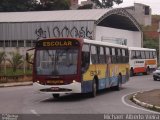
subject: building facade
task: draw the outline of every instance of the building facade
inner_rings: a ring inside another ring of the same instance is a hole
[[[82,38],[101,41],[111,42],[115,43],[122,44],[129,46],[142,47],[142,38],[143,40],[142,32],[138,23],[126,10],[120,8],[118,9],[103,9],[81,10],[74,10],[52,11],[30,12],[18,12],[0,13],[0,51],[10,52],[17,51],[21,54],[25,55],[26,50],[34,46],[37,40],[46,38],[65,37],[69,37]]]

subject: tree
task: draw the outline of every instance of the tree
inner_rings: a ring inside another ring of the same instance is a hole
[[[41,6],[41,10],[69,10],[70,8],[70,0],[40,0]]]
[[[15,12],[19,11],[17,12],[26,11],[31,11],[35,10],[36,7],[38,3],[37,0],[0,0],[0,12]]]
[[[5,55],[6,57],[5,52],[0,52],[0,74],[1,72],[1,67],[2,63],[5,59]]]
[[[158,38],[150,38],[144,35],[143,47],[146,48],[156,49],[157,53],[157,57],[159,54],[159,42]],[[159,58],[158,57],[158,59],[159,59]]]
[[[113,6],[114,4],[114,3],[119,5],[120,4],[124,1],[122,0],[90,0],[95,3],[98,8],[109,8]]]
[[[92,9],[93,8],[93,4],[88,4],[86,5],[84,5],[77,8],[79,9]]]
[[[17,69],[21,64],[22,66],[23,60],[22,61],[23,56],[18,53],[11,52],[10,54],[11,56],[10,60],[9,58],[8,60],[12,67],[13,68],[13,72],[16,72]]]
[[[15,12],[30,11],[37,11],[52,10],[68,10],[70,7],[70,1],[68,0],[39,0],[41,1],[37,0],[0,0],[0,12]]]

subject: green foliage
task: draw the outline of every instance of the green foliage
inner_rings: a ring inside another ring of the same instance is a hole
[[[156,49],[157,53],[157,57],[159,54],[159,40],[157,38],[153,38],[145,37],[144,35],[143,47],[146,48]]]
[[[0,52],[0,66],[5,59],[5,55],[6,57],[5,52]]]
[[[124,1],[122,0],[90,0],[95,3],[97,7],[102,8],[109,8],[113,6],[114,4],[114,3],[119,5],[120,4]]]
[[[20,53],[15,53],[13,52],[9,54],[12,56],[10,57],[12,58],[8,59],[8,61],[11,65],[13,69],[13,72],[16,72],[17,68],[21,65],[22,65],[23,61],[22,59],[22,55],[18,54]]]
[[[158,49],[159,47],[158,41],[159,43],[158,39],[154,38],[151,38],[144,36],[144,42],[143,40],[144,44],[143,42],[143,47],[149,48]]]
[[[13,73],[13,68],[6,68],[6,73],[2,72],[1,71],[0,76],[13,76],[20,75],[24,75],[24,70],[21,68],[22,69],[18,68],[15,73],[14,71]],[[32,75],[32,69],[28,69],[25,71],[25,75]]]
[[[159,46],[158,45],[158,40],[154,39],[146,39],[148,40],[144,40],[144,42],[143,47],[147,48],[151,48],[156,49],[158,50]]]
[[[42,5],[42,10],[68,10],[69,8],[69,0],[47,0],[43,1],[41,5]]]
[[[88,5],[81,6],[77,9],[92,9],[93,5],[91,4],[86,4]]]
[[[69,4],[70,4],[69,0],[43,0],[45,1],[41,0],[42,1],[44,2],[38,2],[38,0],[0,0],[0,12],[15,12],[30,11],[38,11],[53,10],[65,10],[69,9]]]
[[[9,12],[24,11],[30,11],[34,10],[35,6],[36,8],[37,1],[35,0],[0,0],[0,12]]]
[[[1,67],[2,63],[5,59],[6,55],[5,56],[5,52],[0,52],[0,74],[1,72]]]

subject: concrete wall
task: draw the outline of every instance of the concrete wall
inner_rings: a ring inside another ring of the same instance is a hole
[[[149,6],[142,4],[138,3],[134,3],[134,6],[125,8],[138,22],[140,25],[145,25],[143,26],[151,25],[152,21],[151,16],[152,18],[151,13],[151,8]],[[145,7],[149,7],[149,14],[147,15],[145,15]]]
[[[131,31],[118,29],[105,27],[97,26],[96,27],[96,40],[109,42],[113,42],[114,43],[122,41],[120,42],[123,43],[125,41],[127,44],[127,46],[134,47],[141,47],[142,43],[141,32],[137,31]]]

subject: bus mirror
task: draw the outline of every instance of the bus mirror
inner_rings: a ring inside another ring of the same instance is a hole
[[[31,64],[32,64],[34,63],[30,61],[29,57],[29,53],[26,53],[26,61]]]

